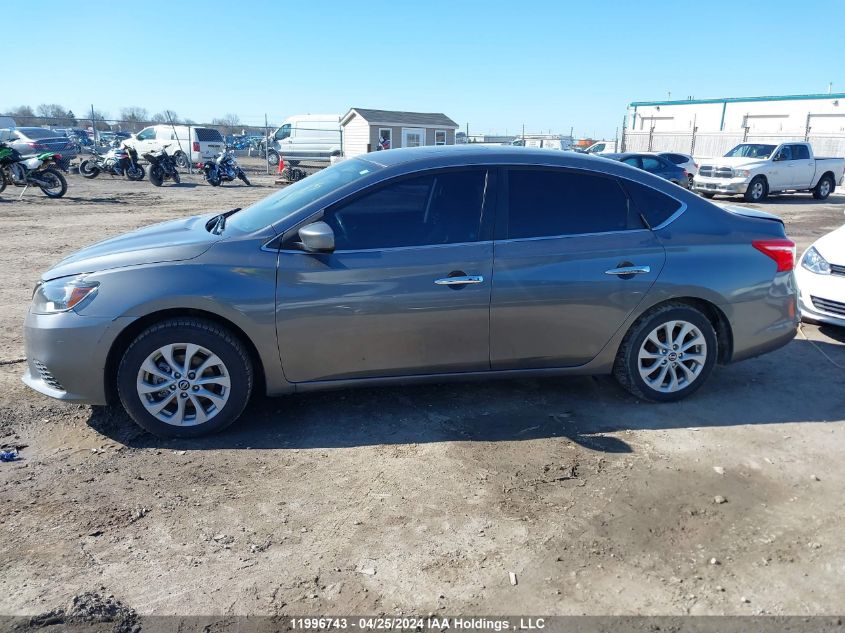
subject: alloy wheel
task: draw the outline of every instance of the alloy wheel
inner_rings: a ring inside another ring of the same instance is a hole
[[[662,393],[672,393],[686,388],[698,378],[704,368],[707,357],[707,346],[704,335],[694,324],[681,320],[673,320],[662,324],[653,329],[644,340],[638,353],[638,365],[640,376],[650,388]]]
[[[210,350],[192,343],[178,343],[163,346],[149,354],[139,369],[136,382],[136,390],[141,402],[148,412],[158,420],[174,426],[191,426],[205,423],[216,416],[224,407],[229,399],[231,388],[230,374],[223,361]]]

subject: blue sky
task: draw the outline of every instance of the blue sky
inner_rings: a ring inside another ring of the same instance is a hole
[[[842,0],[798,2],[787,0],[613,2],[600,0],[442,1],[367,0],[282,2],[178,1],[111,2],[40,0],[37,12],[29,2],[5,2],[3,11],[5,27],[3,37],[7,59],[0,92],[0,112],[22,104],[60,103],[79,115],[93,106],[115,117],[123,106],[137,105],[153,113],[167,108],[201,123],[233,111],[246,123],[263,122],[265,112],[276,123],[291,113],[345,112],[350,106],[444,112],[472,132],[548,131],[568,132],[573,126],[577,135],[612,136],[630,101],[672,98],[824,93],[832,80],[834,91],[845,90],[845,42],[840,25],[845,14]]]

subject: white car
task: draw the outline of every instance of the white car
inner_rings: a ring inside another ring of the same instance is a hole
[[[158,124],[143,129],[139,132],[123,142],[125,146],[134,148],[141,156],[148,152],[163,151],[172,156],[180,167],[187,167],[189,159],[192,163],[203,162],[214,157],[225,149],[225,142],[218,129],[198,126]]]
[[[800,264],[794,269],[799,292],[799,307],[803,319],[845,327],[845,225],[817,240],[801,257]]]

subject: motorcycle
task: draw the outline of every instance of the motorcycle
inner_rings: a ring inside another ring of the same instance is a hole
[[[144,167],[139,164],[137,152],[134,148],[114,147],[104,154],[94,153],[92,157],[81,162],[79,168],[79,174],[88,179],[96,178],[101,173],[107,173],[113,176],[124,176],[128,179],[134,181],[144,180],[145,172]]]
[[[223,182],[229,182],[237,178],[243,181],[247,186],[252,186],[246,175],[240,167],[231,152],[226,151],[217,154],[214,158],[197,164],[197,168],[202,170],[206,181],[213,186],[218,186]]]
[[[170,145],[166,145],[159,150],[150,151],[143,154],[144,159],[150,164],[149,171],[149,179],[152,184],[156,186],[161,186],[165,180],[171,180],[176,184],[180,184],[180,176],[174,158],[167,154],[165,150]]]
[[[61,155],[53,152],[44,152],[32,157],[24,158],[17,150],[5,143],[0,142],[0,193],[4,190],[8,184],[24,188],[21,197],[28,187],[33,185],[39,187],[48,198],[61,198],[67,192],[67,183],[64,177],[57,167],[62,159]]]

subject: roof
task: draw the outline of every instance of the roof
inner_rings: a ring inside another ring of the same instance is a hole
[[[675,100],[663,101],[638,101],[629,103],[629,107],[681,105],[700,104],[731,103],[742,102],[771,101],[810,100],[831,99],[845,99],[845,93],[825,93],[821,94],[814,94],[771,96],[743,97],[735,97],[704,99]]]
[[[415,125],[425,127],[457,128],[460,126],[443,113],[427,113],[400,111],[393,111],[359,108],[352,108],[341,118],[340,125],[345,125],[355,113],[370,124],[395,125]]]
[[[602,157],[568,151],[521,147],[506,145],[462,144],[463,145],[425,146],[410,148],[402,148],[373,152],[357,156],[349,160],[364,160],[385,167],[411,163],[428,163],[432,161],[441,165],[450,164],[563,164],[573,166],[594,165],[598,162],[604,164],[609,162]]]

